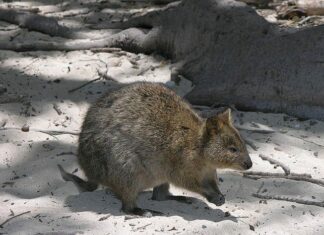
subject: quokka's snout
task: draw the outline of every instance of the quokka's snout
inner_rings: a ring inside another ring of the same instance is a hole
[[[247,155],[244,160],[242,164],[242,166],[243,170],[247,170],[251,168],[253,165],[252,161],[249,155]]]

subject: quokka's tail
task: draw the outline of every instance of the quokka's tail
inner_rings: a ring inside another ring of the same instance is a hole
[[[66,181],[70,181],[74,183],[76,185],[80,192],[91,191],[93,191],[97,189],[98,188],[98,184],[91,182],[86,181],[77,176],[66,172],[61,165],[57,164],[59,165],[57,165],[60,171],[62,178]]]

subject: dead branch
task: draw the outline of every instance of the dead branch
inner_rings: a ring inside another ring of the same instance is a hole
[[[82,85],[68,91],[70,93],[72,93],[82,88],[99,80],[104,79],[109,79],[111,78],[107,75],[108,71],[108,65],[104,62],[101,60],[100,61],[105,65],[105,68],[104,72],[102,72],[97,69],[97,71],[98,77],[87,82],[83,84]]]
[[[138,227],[132,230],[135,232],[136,231],[140,231],[138,230],[144,229],[152,224],[153,223],[148,223],[150,224],[147,224],[143,226]]]
[[[243,174],[254,176],[265,176],[265,177],[267,176],[275,178],[281,178],[282,175],[283,177],[287,176],[286,174],[282,173],[272,173],[268,172],[254,171],[246,171],[248,172],[243,172]],[[294,173],[290,173],[289,177],[290,176],[301,177],[307,178],[311,178],[313,177],[309,174],[302,174]]]
[[[286,166],[280,162],[270,158],[262,154],[258,155],[264,160],[268,161],[272,164],[278,165],[279,166],[283,169],[285,173],[279,173],[261,172],[253,171],[247,172],[243,172],[243,177],[244,177],[257,180],[257,179],[264,178],[280,178],[298,181],[303,181],[308,182],[319,185],[324,187],[324,180],[317,179],[313,179],[311,175],[309,174],[303,174],[291,173],[289,167]],[[257,192],[257,193],[252,194],[252,196],[264,199],[272,199],[289,201],[296,202],[301,204],[321,206],[324,207],[324,202],[318,202],[310,201],[282,196],[272,195],[263,195],[259,194],[259,192],[262,187],[264,183],[262,181],[262,184]]]
[[[260,192],[264,185],[264,183],[263,181],[257,191],[257,194]]]
[[[61,109],[60,109],[56,103],[53,104],[53,108],[57,113],[59,115],[63,114],[62,113]]]
[[[158,4],[168,4],[179,0],[121,0],[121,2],[133,3],[137,3],[139,2],[143,3]]]
[[[324,13],[324,2],[321,0],[295,0],[297,7],[304,9],[307,13],[309,15],[323,15]]]
[[[147,53],[152,51],[151,45],[153,45],[150,40],[154,40],[154,37],[151,37],[150,33],[148,33],[144,30],[136,28],[130,28],[115,34],[108,38],[91,40],[91,39],[72,39],[64,41],[59,42],[47,41],[40,41],[14,42],[0,41],[0,49],[7,50],[11,50],[19,52],[28,51],[50,51],[54,50],[63,51],[86,50],[95,48],[112,47],[119,47],[128,51],[133,52],[140,52]]]
[[[274,133],[277,131],[273,130],[259,129],[248,129],[241,127],[237,127],[238,130],[244,131],[255,132],[253,133],[268,134]]]
[[[307,140],[301,137],[297,136],[289,135],[290,136],[301,140],[307,143],[309,143],[320,147],[324,147],[324,145],[320,144],[317,143],[309,140]]]
[[[320,16],[315,16],[317,15],[313,16],[308,16],[303,19],[297,23],[299,24],[297,25],[301,25],[313,19],[320,18],[322,17]]]
[[[52,13],[49,15],[53,16],[66,17],[70,17],[84,15],[88,14],[92,11],[90,9],[86,8],[83,8],[79,9],[75,9],[58,12]]]
[[[27,29],[47,34],[51,36],[57,36],[65,38],[72,38],[73,32],[69,28],[59,25],[57,21],[53,18],[42,16],[31,12],[15,10],[11,9],[0,9],[0,20],[6,21],[6,22],[18,25],[23,28],[27,28]]]
[[[100,77],[93,79],[79,86],[68,91],[70,93],[72,93],[84,87],[97,81],[101,79],[101,77]]]
[[[70,155],[75,155],[76,157],[77,154],[73,152],[62,152],[55,155],[57,156]]]
[[[279,178],[292,180],[299,181],[303,181],[308,182],[319,185],[324,187],[324,180],[316,179],[311,178],[311,176],[306,174],[294,174],[286,175],[282,173],[277,173],[259,172],[244,172],[243,175],[243,177],[253,179],[270,178]]]
[[[0,224],[0,228],[3,228],[5,224],[12,220],[13,219],[23,215],[31,212],[32,211],[28,211],[21,213],[11,217],[6,220],[2,223]]]
[[[143,15],[137,16],[131,18],[126,21],[110,22],[106,22],[99,24],[94,25],[89,28],[96,29],[125,29],[135,27],[142,27],[144,26],[148,28],[160,24],[158,23],[161,19],[161,15],[163,15],[163,12],[169,11],[175,8],[179,5],[180,5],[181,1],[173,1],[168,4],[164,6],[157,10],[149,12]]]
[[[286,175],[289,175],[290,174],[290,170],[289,167],[280,162],[269,157],[262,154],[259,154],[259,157],[263,160],[270,162],[270,163],[278,166],[282,168]]]
[[[143,218],[141,216],[135,215],[125,215],[124,220],[127,221],[125,220],[130,220],[134,219]]]
[[[39,132],[53,136],[58,135],[68,134],[73,135],[79,135],[79,132],[71,131],[55,130],[47,130],[37,129],[29,128],[29,131],[38,132]],[[0,131],[11,130],[22,130],[22,128],[14,127],[2,127],[1,129],[0,127]],[[25,130],[24,132],[26,132]]]
[[[323,207],[324,207],[324,202],[313,201],[305,200],[297,198],[292,198],[284,196],[272,195],[262,195],[257,193],[253,193],[252,196],[263,199],[268,199],[281,200],[286,201],[300,203],[298,204],[313,205]]]
[[[34,129],[30,129],[30,131],[39,132],[54,136],[57,135],[69,134],[72,135],[79,135],[79,132],[69,131],[63,131],[59,130],[61,131],[53,130],[46,130]]]
[[[120,52],[122,51],[121,48],[115,48],[112,47],[108,48],[94,48],[90,49],[92,53],[93,52],[95,53],[102,52],[109,53]]]
[[[109,214],[107,215],[102,217],[98,219],[98,221],[102,221],[106,220],[110,217],[112,216]]]
[[[4,119],[0,121],[0,128],[6,127],[4,126],[7,124],[8,120],[6,119]]]
[[[257,151],[258,149],[258,147],[254,144],[252,140],[245,138],[244,140],[246,144],[250,146],[254,151]]]

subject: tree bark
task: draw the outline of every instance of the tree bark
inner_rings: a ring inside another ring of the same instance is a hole
[[[153,12],[121,24],[125,27],[147,26],[156,29],[154,50],[172,59],[176,62],[182,61],[183,66],[177,70],[194,83],[195,87],[186,97],[191,103],[199,105],[211,105],[217,103],[233,105],[242,110],[255,110],[267,112],[280,112],[304,118],[314,118],[324,120],[324,25],[302,30],[285,30],[269,23],[246,4],[230,0],[184,0],[179,4],[174,4],[159,13]]]
[[[237,108],[245,110],[259,110],[269,112],[282,112],[301,117],[323,119],[324,115],[324,26],[320,26],[295,32],[283,31],[267,22],[250,8],[242,3],[232,1],[214,0],[195,1],[187,0],[172,11],[167,13],[162,21],[162,25],[160,29],[159,46],[158,50],[176,60],[183,60],[187,61],[179,72],[194,82],[196,88],[186,96],[192,104],[210,105],[216,103],[235,104]]]

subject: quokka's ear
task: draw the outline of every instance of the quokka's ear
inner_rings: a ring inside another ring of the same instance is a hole
[[[229,109],[227,109],[219,113],[215,116],[207,118],[206,122],[206,126],[208,129],[211,128],[217,128],[221,129],[225,124],[230,124],[232,121],[231,114],[231,110]]]
[[[227,109],[217,115],[218,119],[223,122],[227,124],[232,123],[231,110],[232,109],[227,108]]]

